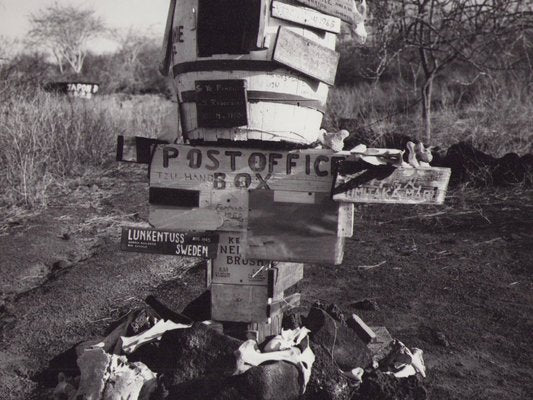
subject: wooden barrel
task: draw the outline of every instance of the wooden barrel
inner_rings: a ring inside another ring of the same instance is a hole
[[[176,0],[175,7],[170,10],[169,22],[171,33],[169,33],[170,71],[178,96],[184,138],[214,141],[219,139],[242,140],[284,141],[309,144],[317,140],[326,104],[329,86],[333,84],[338,58],[335,51],[336,31],[341,26],[338,19],[301,6],[274,0]],[[315,19],[328,30],[314,28],[288,20],[301,20],[301,12]]]

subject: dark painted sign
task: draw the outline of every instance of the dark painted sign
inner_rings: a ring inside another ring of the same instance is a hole
[[[217,233],[190,233],[166,231],[147,228],[127,227],[122,227],[121,250],[126,251],[180,256],[195,257],[206,259],[215,258],[217,254],[219,237]]]
[[[248,124],[247,103],[245,80],[203,80],[195,82],[197,117],[198,127],[203,128],[225,128],[241,126]]]

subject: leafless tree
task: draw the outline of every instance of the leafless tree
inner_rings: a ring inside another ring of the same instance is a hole
[[[69,5],[60,5],[56,3],[41,9],[30,16],[31,29],[28,34],[29,40],[33,45],[46,47],[53,55],[57,63],[61,73],[63,73],[65,68],[65,64],[68,64],[75,73],[80,73],[87,53],[87,45],[88,41],[101,35],[105,28],[103,21],[96,15],[94,10],[90,9],[82,9]]]

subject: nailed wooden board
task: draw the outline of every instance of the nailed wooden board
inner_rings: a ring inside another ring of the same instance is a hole
[[[266,259],[279,261],[305,262],[338,264],[342,262],[344,239],[337,237],[338,227],[338,205],[330,199],[329,194],[317,193],[315,204],[274,202],[274,195],[273,191],[252,190],[249,196],[249,207],[248,226],[242,248],[245,256],[250,259]]]
[[[206,259],[217,257],[219,235],[215,233],[196,233],[174,232],[153,229],[132,227],[122,227],[121,248],[122,251],[147,253],[195,257]]]
[[[339,220],[337,236],[340,237],[353,237],[354,213],[354,208],[355,208],[353,203],[339,203]]]
[[[269,261],[257,260],[246,260],[242,255],[240,249],[240,245],[242,238],[242,234],[237,232],[225,232],[220,234],[218,250],[218,256],[212,261],[212,282],[220,284],[255,285],[264,286],[268,286],[268,269],[271,263]]]
[[[300,7],[278,1],[272,1],[272,16],[281,19],[297,23],[303,25],[335,33],[340,33],[341,25],[341,21],[339,18],[329,15],[323,14],[314,10]]]
[[[150,186],[191,190],[213,190],[218,191],[252,189],[265,189],[286,191],[330,193],[333,181],[331,164],[336,160],[345,158],[346,156],[338,156],[331,150],[306,150],[284,151],[235,148],[224,148],[213,146],[196,147],[184,145],[161,145],[155,149],[150,170]]]
[[[246,81],[238,79],[230,80],[200,80],[195,82],[196,103],[197,113],[197,121],[198,127],[205,128],[226,128],[243,126],[248,124]]]
[[[333,50],[319,44],[296,33],[285,27],[280,27],[278,33],[275,47],[273,55],[274,60],[291,68],[311,77],[326,83],[330,85],[334,84],[340,54]]]
[[[275,262],[269,271],[269,283],[272,287],[272,296],[275,300],[283,297],[282,295],[285,290],[301,281],[303,279],[304,265],[303,263]]]
[[[360,179],[366,171],[350,174],[338,174],[335,184],[333,199],[338,201],[360,203],[418,204],[443,204],[451,173],[450,169],[434,167],[416,168],[402,168],[392,168],[389,175],[380,179],[374,179],[358,184],[354,188],[349,182],[354,179]]]
[[[344,21],[349,23],[353,23],[354,13],[354,4],[353,0],[295,0],[298,2],[307,6],[318,10],[323,12],[327,14],[336,16],[340,18]]]

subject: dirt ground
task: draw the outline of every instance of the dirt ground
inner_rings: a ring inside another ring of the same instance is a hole
[[[365,205],[356,207],[355,236],[347,240],[343,265],[306,265],[301,291],[304,304],[309,305],[318,299],[338,304],[345,312],[356,312],[371,326],[382,325],[408,346],[422,348],[429,374],[425,381],[430,399],[529,399],[533,390],[533,349],[531,344],[533,328],[533,192],[517,188],[476,190],[463,187],[450,191],[443,207]],[[204,266],[190,259],[119,252],[120,226],[143,225],[147,219],[148,184],[145,167],[124,165],[103,175],[68,183],[44,212],[36,213],[8,210],[0,219],[0,399],[46,399],[41,373],[53,358],[79,342],[102,334],[110,322],[142,302],[150,294],[179,311],[204,290]],[[378,310],[355,310],[354,302],[364,299],[375,300]]]

